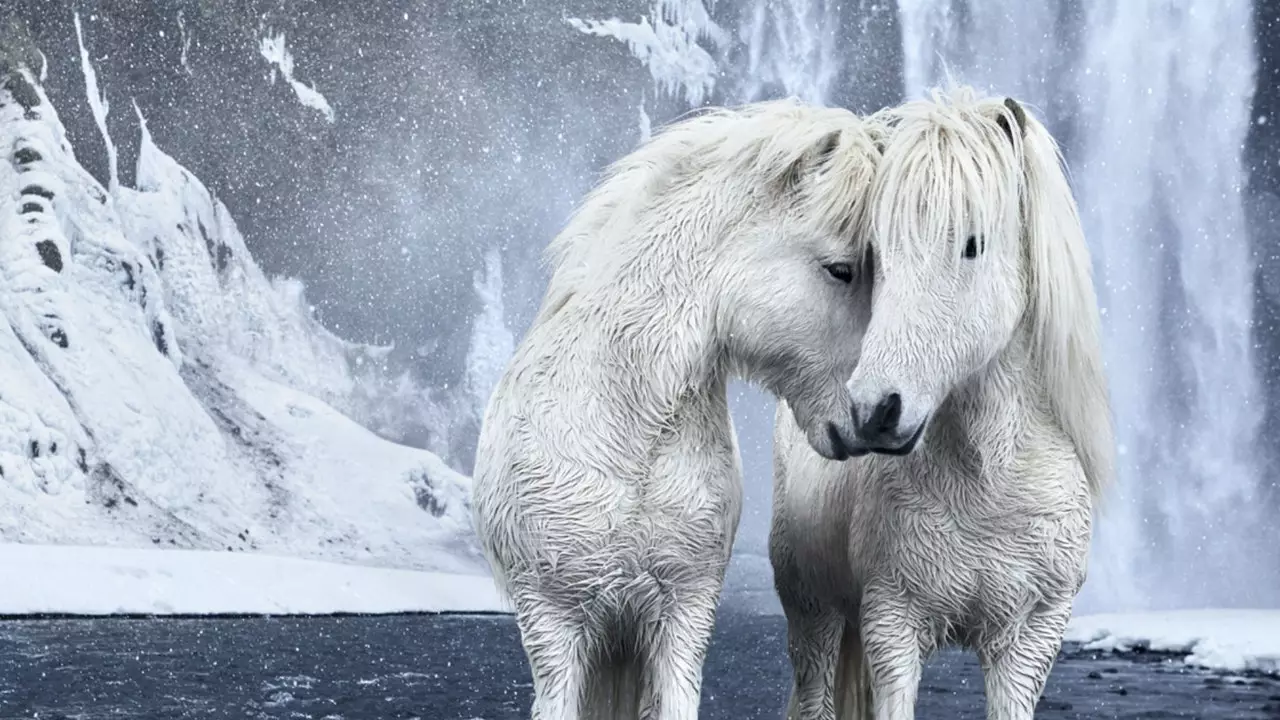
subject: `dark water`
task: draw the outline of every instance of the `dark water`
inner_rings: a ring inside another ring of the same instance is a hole
[[[85,619],[0,622],[0,718],[79,719],[132,718],[281,718],[491,720],[526,719],[532,690],[516,630],[509,618],[464,616],[385,616],[373,617],[210,619]],[[1280,718],[1280,683],[1268,678],[1227,678],[1185,668],[1165,657],[1102,657],[1068,652],[1059,660],[1036,717],[1055,720]],[[785,628],[779,617],[722,615],[705,671],[702,717],[726,720],[781,717],[790,673],[783,651]],[[936,659],[924,673],[918,718],[983,719],[981,674],[971,655],[950,652]]]

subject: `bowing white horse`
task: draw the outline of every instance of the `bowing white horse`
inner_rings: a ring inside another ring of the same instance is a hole
[[[847,382],[869,299],[857,300],[869,285],[858,280],[866,257],[860,229],[878,155],[879,130],[848,111],[777,101],[715,111],[675,123],[617,162],[548,249],[555,268],[542,307],[489,400],[480,437],[474,474],[474,519],[488,562],[514,608],[534,682],[534,719],[609,718],[695,719],[698,711],[703,662],[741,509],[741,469],[725,386],[731,376],[746,377],[789,401],[799,430],[818,455],[842,459],[854,433]]]
[[[777,591],[787,614],[794,679],[789,718],[913,719],[922,664],[935,649],[954,643],[977,651],[984,673],[988,717],[994,720],[1030,720],[1058,650],[1077,593],[1085,578],[1094,505],[1113,474],[1112,422],[1100,350],[1100,325],[1089,255],[1056,143],[1044,127],[1012,99],[984,98],[968,87],[956,87],[884,112],[892,129],[876,176],[868,218],[874,267],[871,317],[849,385],[858,422],[851,460],[840,464],[819,456],[797,441],[804,435],[781,407],[775,427],[775,497],[770,551]]]

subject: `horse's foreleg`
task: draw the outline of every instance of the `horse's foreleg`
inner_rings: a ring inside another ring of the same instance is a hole
[[[713,629],[720,590],[718,583],[715,587],[681,594],[665,611],[647,640],[648,651],[643,653],[646,679],[640,720],[696,720],[700,701],[703,665]]]
[[[862,629],[865,652],[872,677],[872,691],[875,720],[913,720],[922,666],[922,646],[919,625],[912,616],[908,606],[898,593],[868,585],[864,593],[862,605]]]
[[[979,654],[984,670],[988,720],[1032,720],[1035,708],[1062,644],[1062,638],[1071,613],[1070,603],[1033,613],[998,649],[980,648]]]
[[[836,668],[845,621],[843,614],[830,610],[823,610],[813,614],[788,614],[788,653],[793,666],[794,678],[791,701],[788,707],[787,720],[836,720],[835,698]]]
[[[583,690],[587,671],[587,660],[584,630],[580,622],[575,624],[554,610],[522,609],[517,618],[532,675],[535,696],[532,709],[532,720],[579,720],[582,713]]]
[[[793,669],[793,686],[787,712],[787,720],[836,720],[835,698],[836,669],[845,620],[843,614],[824,606],[801,587],[797,578],[777,578],[776,585],[788,624],[788,653]]]

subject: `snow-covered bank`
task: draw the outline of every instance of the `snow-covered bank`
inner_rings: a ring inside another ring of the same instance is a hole
[[[1184,661],[1189,665],[1227,672],[1258,672],[1280,676],[1280,610],[1183,610],[1161,612],[1087,615],[1072,618],[1065,639],[1091,649],[1121,652],[1137,649],[1185,655]]]
[[[0,544],[0,615],[66,614],[70,615],[171,614],[302,614],[430,612],[507,612],[490,577],[367,567],[242,552],[195,551],[11,544]]]
[[[79,162],[53,104],[34,75],[26,68],[0,66],[0,294],[0,542],[64,545],[263,552],[326,561],[354,562],[463,576],[484,571],[470,526],[470,481],[428,451],[388,442],[351,419],[374,386],[364,380],[388,349],[344,342],[317,323],[296,280],[268,277],[251,256],[229,210],[194,176],[155,144],[139,110],[137,188],[95,180]],[[106,118],[87,53],[81,48],[90,106]],[[0,563],[0,586],[27,582]],[[86,554],[79,569],[94,571]]]

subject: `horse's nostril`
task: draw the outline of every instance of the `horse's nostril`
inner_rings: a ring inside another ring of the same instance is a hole
[[[901,417],[902,407],[901,396],[897,393],[891,393],[881,398],[873,407],[862,406],[861,413],[856,405],[853,409],[854,426],[858,429],[859,434],[868,438],[873,438],[896,434]]]
[[[901,396],[897,393],[890,393],[882,403],[883,412],[878,414],[881,414],[880,430],[885,431],[896,429],[900,419],[901,413]]]

